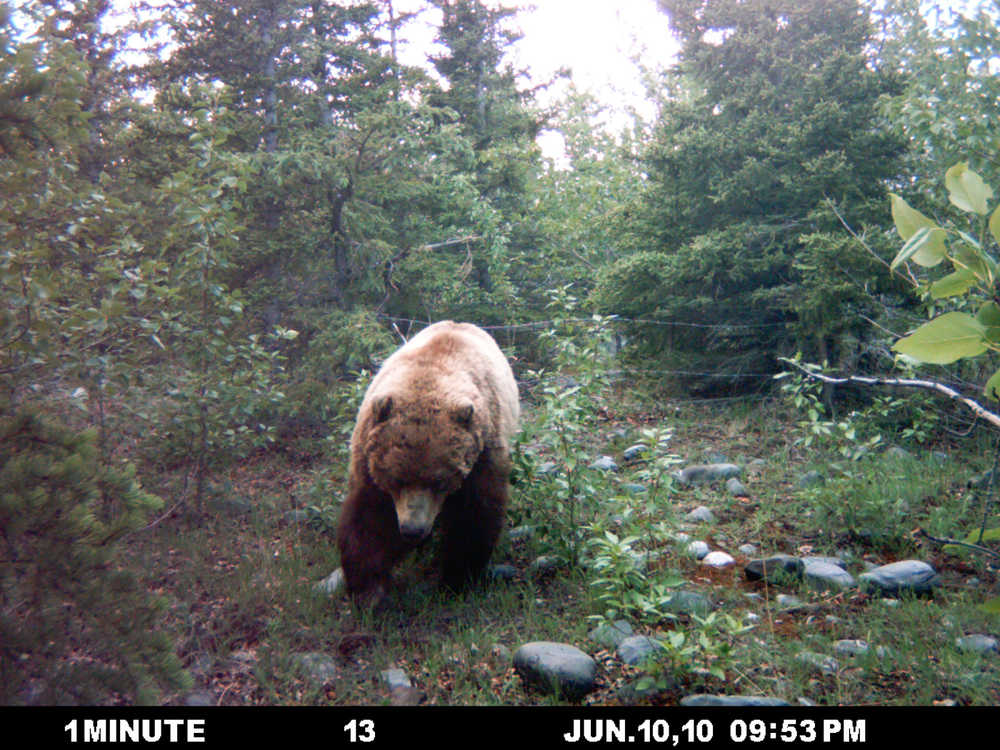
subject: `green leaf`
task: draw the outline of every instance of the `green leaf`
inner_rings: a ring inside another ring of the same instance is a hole
[[[978,174],[969,169],[967,163],[961,162],[951,167],[946,173],[945,181],[951,203],[962,210],[984,215],[988,212],[987,203],[993,196],[993,191],[982,179]]]
[[[977,314],[977,321],[985,327],[985,336],[990,343],[1000,343],[1000,305],[992,301],[988,301],[981,306]]]
[[[902,197],[894,193],[890,193],[891,199],[891,212],[897,230],[904,241],[908,241],[920,228],[927,227],[931,228],[937,226],[935,222],[917,210],[912,208]]]
[[[964,268],[956,271],[936,281],[931,285],[930,290],[932,298],[938,299],[956,296],[966,293],[971,288],[975,286],[977,282],[977,276],[972,272]]]
[[[918,228],[905,244],[891,264],[891,269],[895,269],[898,265],[910,259],[924,267],[933,267],[940,263],[946,256],[945,238],[946,234],[944,230],[938,227],[925,227]]]
[[[1000,245],[1000,205],[998,205],[992,213],[989,222],[989,229],[995,241]]]
[[[994,597],[978,606],[978,609],[989,614],[993,614],[995,615],[1000,614],[1000,597]]]
[[[972,316],[966,313],[949,312],[923,325],[912,334],[897,341],[893,346],[893,350],[922,362],[933,364],[948,364],[964,357],[973,357],[986,351],[985,327]]]

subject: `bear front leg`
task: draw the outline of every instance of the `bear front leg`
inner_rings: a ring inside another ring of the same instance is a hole
[[[350,490],[344,504],[338,528],[337,541],[348,592],[355,600],[364,603],[377,603],[389,589],[392,568],[405,552],[405,546],[400,535],[394,507],[390,497],[373,487],[362,485]]]
[[[488,460],[482,458],[467,478],[461,489],[447,500],[443,513],[442,581],[448,588],[458,591],[480,578],[488,562],[501,532],[505,507],[508,499],[507,473],[501,470]]]

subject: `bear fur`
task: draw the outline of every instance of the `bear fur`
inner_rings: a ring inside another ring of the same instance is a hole
[[[436,522],[442,533],[442,582],[457,591],[483,572],[501,531],[511,466],[510,441],[517,428],[520,410],[517,386],[509,364],[492,337],[475,325],[445,321],[429,326],[389,357],[374,377],[361,404],[351,442],[348,493],[342,509],[337,537],[348,592],[357,599],[381,599],[389,587],[392,566],[429,535]]]

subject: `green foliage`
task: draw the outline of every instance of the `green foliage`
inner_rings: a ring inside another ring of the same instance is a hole
[[[953,269],[950,274],[918,285],[933,311],[944,306],[958,307],[935,317],[895,343],[892,350],[912,360],[932,364],[950,364],[961,359],[976,357],[988,351],[1000,351],[1000,307],[997,303],[997,263],[994,258],[995,248],[1000,241],[1000,205],[990,213],[989,202],[993,196],[992,188],[964,162],[949,168],[944,178],[951,204],[971,216],[961,222],[945,222],[943,227],[912,207],[898,195],[892,195],[892,214],[898,233],[905,243],[891,264],[893,269],[911,262],[923,268],[933,268],[947,260]],[[986,395],[995,400],[1000,399],[1000,370],[992,375],[985,386]]]
[[[599,352],[600,336],[607,333],[607,323],[596,317],[590,326],[585,326],[577,337],[568,335],[565,327],[551,329],[540,335],[541,345],[555,350],[556,369],[553,373],[531,372],[526,377],[539,380],[537,418],[532,426],[536,434],[524,434],[520,440],[526,441],[533,437],[556,465],[556,470],[548,475],[536,499],[540,509],[537,514],[557,552],[577,566],[582,556],[583,527],[593,516],[599,496],[599,483],[588,466],[593,455],[585,438],[596,426],[599,396],[606,379]],[[565,289],[555,295],[554,308],[565,304]]]
[[[706,0],[661,0],[682,45],[678,67],[667,77],[660,117],[644,155],[648,178],[628,243],[645,254],[642,265],[620,258],[594,294],[601,314],[621,313],[612,304],[632,296],[633,288],[616,288],[617,279],[638,276],[633,314],[677,322],[677,326],[635,326],[631,334],[693,369],[727,372],[774,372],[774,354],[794,346],[824,357],[838,356],[837,340],[861,327],[852,312],[875,304],[866,285],[874,259],[843,242],[841,220],[860,226],[874,222],[881,181],[895,175],[903,142],[880,125],[876,106],[881,96],[894,90],[893,76],[882,75],[867,46],[872,34],[867,15],[856,0],[793,2]]]
[[[76,434],[47,423],[35,415],[25,414],[0,422],[0,545],[4,562],[0,570],[0,702],[6,704],[156,703],[161,689],[178,689],[189,685],[167,635],[158,627],[165,603],[151,597],[121,565],[120,550],[122,537],[144,525],[147,513],[162,506],[160,499],[142,490],[131,466],[107,467],[98,460],[93,433]]]
[[[878,431],[864,438],[864,432],[873,432],[859,427],[858,423],[865,421],[854,411],[842,420],[829,419],[827,406],[822,402],[822,385],[817,381],[799,373],[780,373],[776,378],[784,380],[781,389],[793,407],[805,417],[798,425],[801,436],[795,440],[795,444],[807,448],[819,447],[834,450],[846,459],[855,460],[865,455],[883,443],[883,437]],[[818,365],[801,365],[812,370],[819,370]]]

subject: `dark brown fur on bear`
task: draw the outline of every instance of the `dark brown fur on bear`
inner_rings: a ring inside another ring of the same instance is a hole
[[[510,366],[492,338],[476,326],[445,321],[426,328],[387,359],[371,383],[360,408],[352,438],[348,492],[342,511],[337,537],[348,592],[358,598],[380,598],[387,590],[393,565],[429,535],[435,523],[443,531],[442,574],[444,584],[457,590],[482,573],[498,538],[508,495],[508,477],[511,466],[509,441],[517,427],[519,408],[517,388]]]

